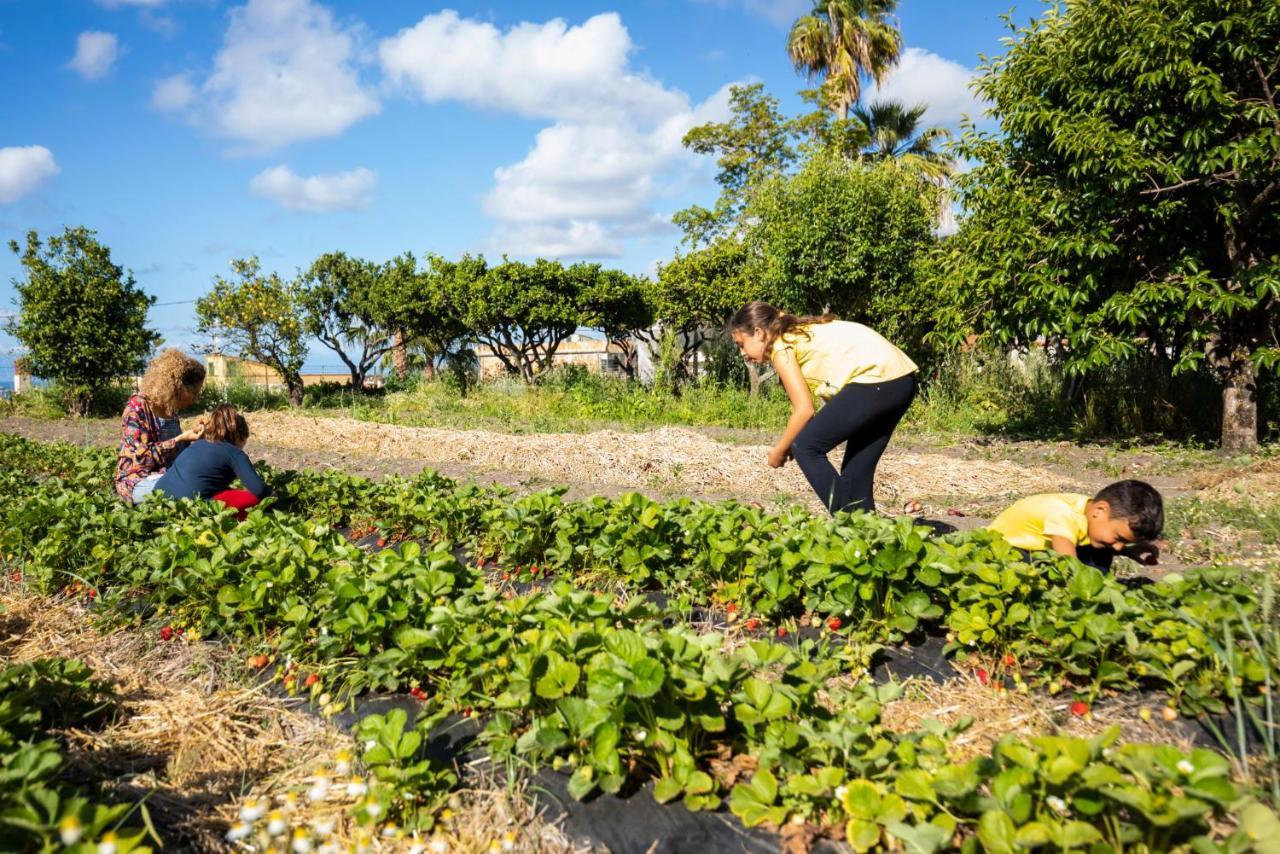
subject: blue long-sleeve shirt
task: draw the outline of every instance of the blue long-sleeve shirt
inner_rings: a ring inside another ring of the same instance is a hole
[[[156,484],[156,491],[178,498],[198,498],[208,499],[230,487],[237,477],[247,490],[262,499],[269,489],[257,473],[245,452],[231,443],[210,441],[202,439],[194,442],[178,457]]]

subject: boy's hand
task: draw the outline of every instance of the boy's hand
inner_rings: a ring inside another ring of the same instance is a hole
[[[1121,552],[1126,556],[1143,565],[1154,566],[1158,564],[1161,541],[1146,543],[1139,543],[1128,546]]]
[[[790,449],[781,449],[774,447],[769,451],[768,458],[769,467],[778,468],[782,467],[790,456]]]

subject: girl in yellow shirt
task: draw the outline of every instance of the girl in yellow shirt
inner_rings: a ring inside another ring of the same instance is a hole
[[[797,317],[758,300],[737,311],[729,323],[731,337],[747,361],[772,364],[791,402],[792,413],[782,436],[768,454],[768,464],[776,469],[792,456],[829,511],[861,509],[874,512],[873,487],[874,472],[893,432],[915,397],[917,367],[903,352],[867,326],[830,317]],[[843,441],[848,443],[839,473],[826,455]],[[815,415],[814,396],[825,402]]]

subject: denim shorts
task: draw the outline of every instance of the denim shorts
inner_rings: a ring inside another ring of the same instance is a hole
[[[135,505],[140,503],[149,496],[162,476],[160,473],[154,473],[145,477],[136,483],[131,494],[132,501]]]

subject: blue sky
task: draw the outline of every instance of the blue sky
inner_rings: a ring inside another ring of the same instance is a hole
[[[804,81],[791,68],[783,48],[788,24],[810,5],[804,0],[658,0],[440,5],[404,0],[0,0],[0,86],[7,96],[0,128],[0,235],[6,244],[33,228],[43,235],[79,224],[92,228],[158,301],[150,320],[170,344],[198,343],[191,304],[234,257],[259,254],[264,267],[289,276],[325,251],[340,250],[379,261],[404,251],[585,258],[641,273],[671,255],[678,242],[669,214],[693,202],[710,203],[716,194],[711,163],[683,151],[678,140],[691,125],[722,118],[729,84],[760,81],[794,113]],[[980,110],[964,86],[982,54],[998,54],[1010,0],[901,0],[898,15],[907,50],[885,93],[910,101],[928,100],[933,123],[956,127],[961,114]],[[6,248],[0,256],[0,312],[12,311],[17,260]],[[8,374],[13,340],[0,335],[0,374]],[[318,349],[313,365],[337,362]],[[1041,7],[1019,2],[1021,19]]]

